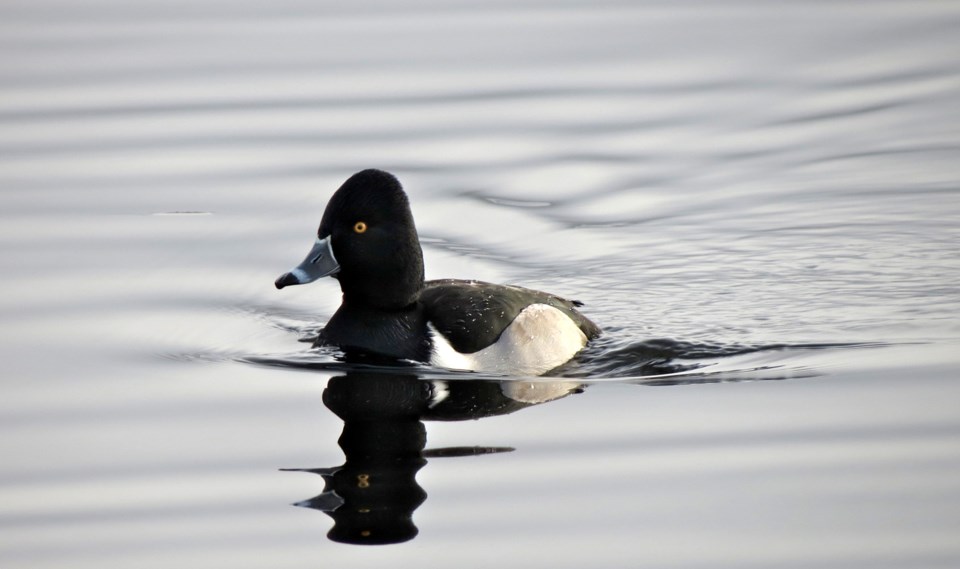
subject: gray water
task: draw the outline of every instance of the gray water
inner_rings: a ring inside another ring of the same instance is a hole
[[[960,9],[956,2],[536,2],[85,2],[38,0],[0,5],[0,363],[0,566],[7,567],[765,567],[957,567],[960,563]],[[351,173],[369,166],[389,169],[406,185],[424,246],[428,278],[455,277],[520,284],[579,299],[606,334],[575,360],[543,379],[483,377],[422,368],[362,370],[306,343],[340,302],[334,280],[276,292],[271,283],[306,252],[329,194]],[[422,394],[447,386],[451,408],[423,409]],[[340,541],[402,541],[375,547],[336,542]]]

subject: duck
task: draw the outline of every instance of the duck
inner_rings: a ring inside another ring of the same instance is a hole
[[[367,169],[350,176],[330,198],[320,222],[312,248],[300,264],[274,281],[277,289],[310,283],[327,276],[338,280],[342,294],[341,304],[320,332],[313,346],[333,346],[346,354],[415,362],[449,370],[530,376],[541,375],[569,361],[602,331],[578,310],[582,303],[549,293],[517,286],[458,279],[425,280],[423,254],[408,197],[396,176],[380,169]]]

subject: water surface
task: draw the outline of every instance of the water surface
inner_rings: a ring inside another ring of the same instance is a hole
[[[526,567],[955,567],[960,561],[960,247],[960,9],[952,2],[504,2],[324,3],[43,2],[6,2],[0,15],[0,265],[3,274],[0,400],[0,563],[5,567],[521,566]],[[540,379],[486,377],[411,366],[389,370],[352,366],[306,343],[340,303],[334,280],[276,292],[271,283],[306,251],[329,194],[351,173],[370,166],[392,170],[407,187],[424,247],[428,278],[459,277],[524,285],[579,299],[606,334],[575,361]],[[394,484],[360,507],[344,480],[380,490],[380,475]],[[378,524],[353,523],[349,507],[379,511]],[[446,389],[446,406],[425,406],[423,397]],[[379,540],[403,543],[368,548],[340,542]]]

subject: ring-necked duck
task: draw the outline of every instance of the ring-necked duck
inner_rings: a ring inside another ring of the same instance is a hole
[[[333,345],[348,353],[356,352],[422,362],[445,368],[519,375],[540,375],[568,361],[601,331],[598,327],[575,309],[580,303],[535,290],[513,286],[452,279],[425,281],[422,252],[407,197],[396,177],[386,172],[369,168],[350,177],[333,195],[324,212],[313,247],[301,264],[275,281],[277,288],[308,283],[328,275],[338,279],[343,295],[341,305],[321,332],[314,345]]]

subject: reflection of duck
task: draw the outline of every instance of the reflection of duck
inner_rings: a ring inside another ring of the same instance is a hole
[[[276,280],[277,288],[311,282],[327,275],[339,279],[344,301],[322,331],[316,343],[336,346],[346,352],[357,352],[430,363],[440,367],[520,375],[540,375],[570,360],[591,339],[599,335],[600,329],[576,310],[579,303],[536,290],[471,281],[447,280],[424,281],[422,252],[408,201],[397,179],[384,171],[366,170],[349,177],[327,204],[312,251],[299,266]]]
[[[296,505],[325,511],[336,523],[327,535],[333,541],[361,544],[386,544],[406,541],[416,536],[418,532],[411,515],[428,496],[416,481],[416,474],[427,462],[426,458],[483,454],[513,450],[505,447],[465,447],[425,450],[426,430],[421,420],[464,420],[506,414],[579,391],[579,385],[571,382],[522,382],[475,380],[422,380],[413,376],[350,373],[330,380],[323,395],[324,404],[345,422],[338,442],[346,457],[345,463],[338,467],[299,470],[321,474],[325,483],[323,493]]]

